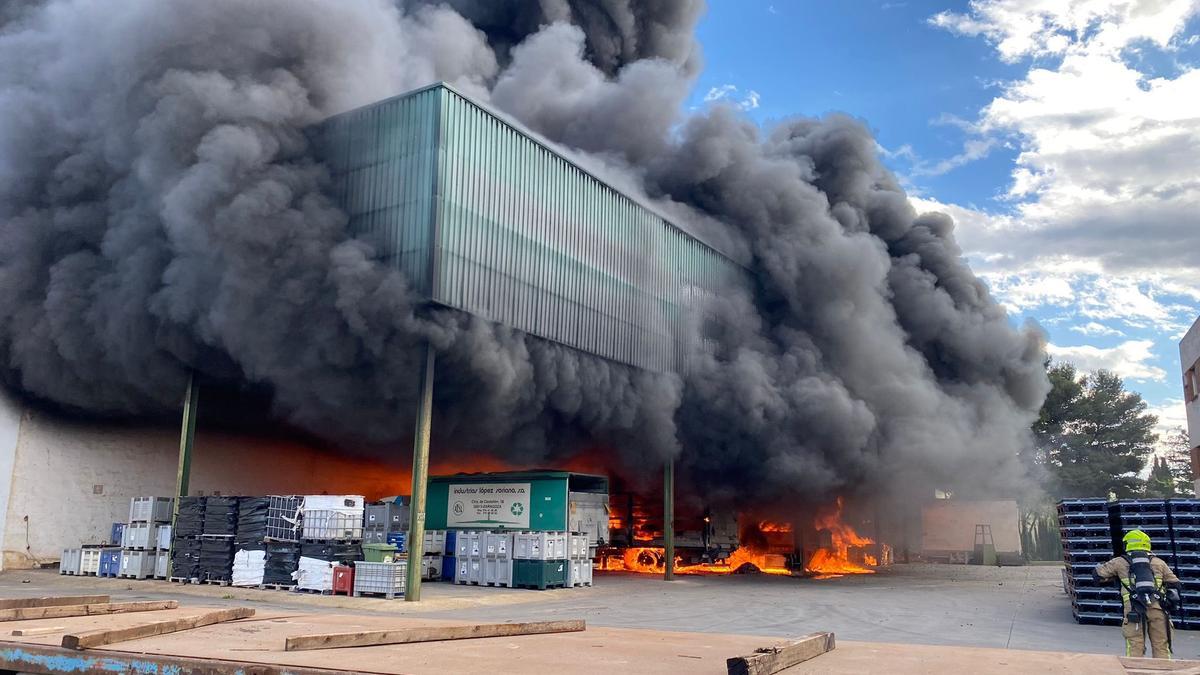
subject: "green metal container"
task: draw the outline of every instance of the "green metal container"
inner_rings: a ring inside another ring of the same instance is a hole
[[[520,588],[536,588],[542,590],[549,588],[566,587],[569,561],[565,560],[526,560],[521,559],[513,561],[513,586]]]
[[[434,530],[501,530],[562,532],[579,530],[581,526],[573,523],[572,516],[582,508],[600,508],[602,517],[607,503],[608,481],[606,477],[560,471],[529,471],[429,476],[426,500],[426,528]],[[587,497],[599,497],[577,507],[572,504],[572,494]],[[607,538],[607,518],[601,517],[603,531],[597,534]]]
[[[365,562],[380,563],[393,561],[398,550],[397,546],[391,544],[370,543],[362,545],[363,553]]]

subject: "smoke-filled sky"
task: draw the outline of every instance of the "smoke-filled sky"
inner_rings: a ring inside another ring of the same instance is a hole
[[[427,340],[439,353],[435,449],[485,448],[520,463],[548,465],[584,446],[609,448],[629,469],[647,469],[674,455],[691,483],[721,494],[808,498],[859,489],[923,495],[935,487],[1013,492],[1022,482],[1016,458],[1046,389],[1041,334],[1014,325],[963,260],[948,216],[915,211],[864,122],[847,116],[785,117],[760,127],[736,105],[686,106],[705,61],[694,31],[706,8],[700,0],[662,2],[549,0],[539,2],[340,0],[178,1],[34,0],[6,7],[0,34],[0,352],[9,386],[69,409],[104,415],[150,415],[175,408],[189,369],[214,382],[250,384],[271,391],[276,415],[304,429],[339,440],[358,439],[394,449],[411,431],[417,345]],[[365,242],[353,240],[303,131],[326,116],[439,80],[489,102],[657,204],[660,209],[724,242],[746,265],[754,282],[695,308],[714,340],[693,355],[689,372],[670,374],[635,371],[448,311],[418,312],[416,298]]]
[[[948,210],[956,218],[958,238],[974,268],[1015,318],[1034,317],[1048,334],[1050,354],[1088,368],[1111,368],[1148,399],[1163,429],[1184,425],[1178,341],[1200,312],[1200,284],[1195,273],[1195,252],[1200,245],[1200,186],[1195,182],[1200,123],[1194,113],[1200,93],[1200,1],[1065,0],[1060,2],[1013,0],[926,0],[844,3],[824,9],[820,22],[812,22],[803,4],[752,0],[745,2],[714,2],[697,32],[705,46],[705,67],[690,102],[701,106],[706,95],[744,104],[754,119],[764,121],[795,113],[817,114],[836,109],[864,117],[876,132],[886,158],[920,208]],[[766,60],[789,65],[785,68],[763,68]]]

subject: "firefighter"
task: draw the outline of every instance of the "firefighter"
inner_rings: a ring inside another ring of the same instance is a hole
[[[1124,609],[1122,632],[1126,642],[1126,656],[1144,657],[1146,635],[1149,635],[1153,657],[1169,659],[1171,655],[1171,629],[1169,613],[1180,606],[1179,579],[1164,561],[1151,553],[1151,538],[1143,531],[1134,529],[1124,535],[1125,554],[1097,566],[1092,574],[1100,584],[1116,582],[1120,585]]]

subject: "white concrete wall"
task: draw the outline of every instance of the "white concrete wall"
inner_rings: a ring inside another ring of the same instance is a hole
[[[178,454],[178,430],[169,428],[154,428],[72,422],[39,411],[25,410],[23,417],[11,401],[0,409],[0,503],[7,503],[2,534],[4,567],[27,567],[58,560],[63,548],[106,540],[113,522],[127,520],[129,499],[134,496],[169,495],[174,491]],[[274,441],[204,432],[201,418],[194,452],[191,479],[191,494],[261,495],[268,494],[362,494],[371,499],[408,492],[408,467],[313,449],[291,441]],[[407,461],[408,448],[398,449],[397,456]]]
[[[978,501],[948,499],[936,501],[922,508],[922,551],[973,551],[975,540],[975,526],[979,524],[990,525],[996,552],[1001,553],[1021,553],[1018,506],[1015,500]]]
[[[21,404],[0,386],[0,508],[7,509],[10,499],[13,470],[23,411]],[[7,518],[0,518],[0,542],[4,542],[7,522]],[[0,569],[3,569],[3,556],[0,556]]]
[[[1180,342],[1181,370],[1184,378],[1193,377],[1193,388],[1197,396],[1191,400],[1187,400],[1186,391],[1184,395],[1189,436],[1192,448],[1192,469],[1194,478],[1200,477],[1200,319],[1198,319]],[[1195,480],[1196,493],[1200,495],[1200,480]]]

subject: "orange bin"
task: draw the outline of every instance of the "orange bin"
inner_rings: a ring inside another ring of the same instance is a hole
[[[354,578],[354,571],[353,567],[343,565],[333,566],[333,577],[332,590],[334,594],[344,593],[349,596],[353,596]]]

